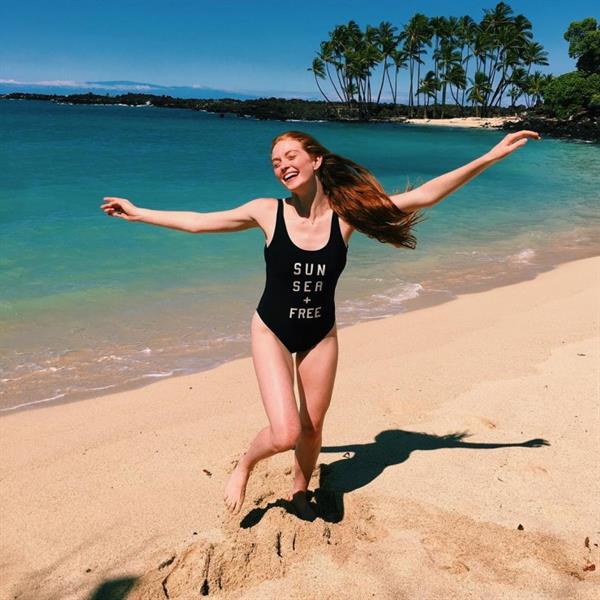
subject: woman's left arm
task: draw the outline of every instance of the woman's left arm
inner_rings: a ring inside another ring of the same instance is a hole
[[[465,184],[490,166],[508,155],[525,144],[529,138],[538,140],[542,139],[536,131],[522,130],[506,135],[498,144],[485,154],[465,165],[431,180],[412,190],[402,193],[389,196],[393,203],[402,210],[408,212],[433,206]]]

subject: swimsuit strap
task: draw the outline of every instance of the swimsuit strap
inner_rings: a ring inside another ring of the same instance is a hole
[[[333,219],[335,222],[335,224],[332,223],[332,228],[337,231],[337,238],[343,249],[347,250],[348,246],[345,241],[342,233],[338,214],[334,211]],[[332,235],[336,235],[333,232],[332,230]]]

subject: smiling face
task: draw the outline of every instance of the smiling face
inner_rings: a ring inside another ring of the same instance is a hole
[[[314,185],[314,180],[316,173],[322,162],[322,157],[313,158],[305,151],[301,142],[291,138],[283,138],[273,147],[272,154],[272,164],[274,173],[276,177],[285,187],[291,191],[296,191],[308,185]]]

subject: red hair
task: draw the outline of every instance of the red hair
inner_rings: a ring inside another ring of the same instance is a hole
[[[396,247],[416,248],[416,239],[410,229],[424,218],[421,211],[405,212],[398,208],[391,200],[375,177],[364,167],[348,159],[332,153],[318,142],[314,137],[299,131],[286,131],[273,140],[271,148],[283,139],[292,139],[301,143],[304,150],[313,158],[322,157],[322,163],[316,173],[320,181],[334,211],[357,230],[383,243],[389,243]]]

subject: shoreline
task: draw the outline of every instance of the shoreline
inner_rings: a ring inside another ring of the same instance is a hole
[[[451,302],[462,296],[490,291],[510,285],[531,280],[562,265],[583,259],[599,256],[595,253],[591,255],[582,247],[577,254],[565,258],[562,252],[554,257],[543,256],[542,262],[535,262],[529,270],[512,271],[498,279],[496,278],[465,282],[452,292],[419,294],[411,298],[407,298],[401,303],[402,310],[394,314],[364,319],[338,326],[338,331],[364,323],[379,321]],[[228,357],[204,368],[191,371],[180,368],[183,372],[175,372],[160,378],[148,375],[140,375],[137,379],[108,386],[105,391],[89,390],[73,393],[63,400],[64,394],[48,398],[34,400],[12,407],[4,407],[0,409],[0,422],[5,415],[54,406],[81,402],[118,393],[144,389],[159,381],[166,381],[207,372],[234,361],[252,357],[249,349],[241,356]]]
[[[450,302],[340,329],[340,364],[332,404],[325,424],[324,445],[310,489],[321,487],[339,495],[343,513],[327,512],[313,523],[301,522],[278,500],[290,485],[290,452],[259,463],[250,481],[241,515],[226,515],[221,498],[223,485],[239,453],[265,421],[250,357],[238,359],[202,373],[155,382],[149,387],[79,402],[14,413],[0,420],[2,452],[5,575],[0,590],[9,597],[78,600],[127,582],[130,600],[176,597],[221,585],[228,598],[278,597],[287,588],[290,598],[323,595],[337,599],[359,568],[362,581],[353,583],[358,594],[384,597],[454,595],[538,598],[560,594],[591,599],[598,580],[598,535],[594,526],[598,492],[594,479],[579,476],[597,453],[598,416],[595,395],[600,333],[598,312],[600,256],[568,262],[531,280],[461,296]]]
[[[542,255],[541,263],[538,255],[534,263],[523,263],[531,268],[518,271],[512,271],[498,278],[465,281],[451,292],[437,293],[430,291],[402,300],[401,310],[393,314],[384,316],[376,316],[338,326],[338,332],[358,324],[384,320],[408,313],[451,302],[464,295],[485,292],[533,279],[564,264],[600,255],[595,253],[589,254],[586,248],[580,248],[578,252],[565,258],[563,253],[553,256]],[[105,391],[95,390],[86,390],[79,392],[72,392],[63,400],[64,394],[52,397],[34,400],[11,407],[0,407],[0,422],[5,415],[26,411],[41,409],[46,407],[81,402],[118,393],[144,389],[158,381],[165,381],[211,371],[223,365],[239,359],[250,358],[249,341],[247,341],[248,350],[244,354],[219,360],[214,364],[192,371],[180,368],[181,364],[171,370],[182,371],[159,377],[152,375],[141,375],[134,380],[108,385]]]
[[[402,122],[408,124],[444,126],[472,128],[503,128],[505,123],[517,124],[523,121],[522,117],[514,116],[504,116],[500,117],[463,117],[439,119],[409,118]]]
[[[419,117],[408,118],[405,114],[398,116],[399,112],[408,110],[404,104],[390,108],[391,105],[380,105],[378,113],[365,120],[358,117],[355,111],[343,105],[331,105],[323,101],[273,98],[263,98],[243,100],[231,99],[187,99],[155,96],[150,94],[126,94],[114,96],[103,96],[91,93],[85,94],[59,95],[13,92],[0,95],[0,100],[31,100],[46,101],[66,105],[87,105],[182,109],[212,114],[220,118],[239,118],[293,122],[328,122],[351,123],[385,123],[429,125],[464,127],[475,127],[513,131],[520,129],[531,129],[558,139],[581,140],[590,143],[600,143],[600,128],[595,117],[590,116],[574,121],[563,121],[542,115],[538,112],[524,111],[522,115],[507,114],[493,117],[450,117],[443,119],[426,119]]]

